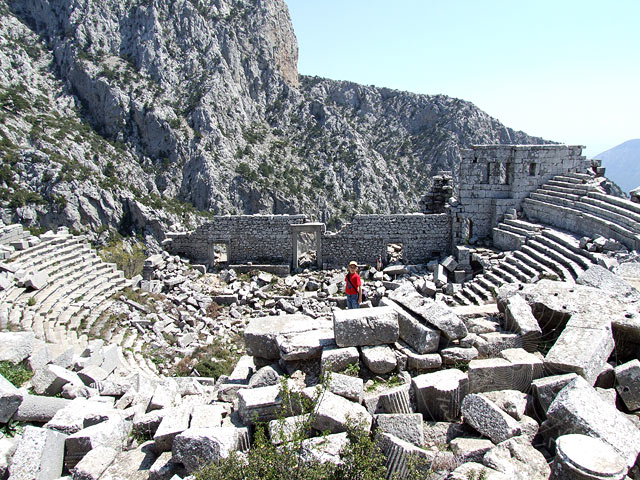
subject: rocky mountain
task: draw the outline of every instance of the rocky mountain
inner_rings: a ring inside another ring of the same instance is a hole
[[[620,186],[623,191],[627,193],[640,186],[640,139],[634,139],[625,142],[595,156],[594,158],[601,159],[603,167],[606,167],[606,173],[609,178]]]
[[[109,226],[161,240],[166,226],[192,227],[211,214],[264,213],[306,213],[336,228],[355,213],[417,212],[419,200],[429,186],[431,177],[441,169],[456,171],[462,147],[483,143],[545,143],[542,139],[511,130],[470,103],[442,95],[430,96],[297,75],[297,43],[285,2],[275,0],[0,0],[0,154],[3,159],[0,196],[5,218],[33,225],[58,226],[99,231]]]

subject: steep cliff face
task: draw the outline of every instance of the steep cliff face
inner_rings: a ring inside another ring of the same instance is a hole
[[[297,75],[297,43],[284,0],[11,0],[1,3],[0,36],[10,50],[0,52],[2,95],[15,90],[28,103],[23,110],[6,110],[3,134],[11,143],[16,167],[3,199],[9,206],[14,189],[27,187],[22,171],[35,168],[31,153],[49,155],[50,175],[39,171],[27,185],[44,200],[24,203],[34,221],[51,225],[65,223],[73,226],[109,224],[144,229],[149,217],[160,217],[162,223],[198,222],[184,202],[211,213],[307,213],[335,224],[349,219],[353,212],[387,212],[416,210],[421,195],[438,169],[456,170],[460,148],[475,143],[539,143],[543,140],[507,128],[467,102],[443,96],[427,96]],[[40,124],[56,133],[32,138],[30,131]],[[97,212],[89,216],[79,214],[81,202],[91,204]],[[69,135],[63,135],[55,122],[65,122]],[[85,170],[68,167],[70,158]],[[33,102],[40,96],[48,101]],[[66,167],[67,176],[58,175]]]

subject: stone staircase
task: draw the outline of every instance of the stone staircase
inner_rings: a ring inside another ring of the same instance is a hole
[[[640,248],[640,205],[602,193],[592,175],[576,173],[568,173],[553,178],[523,201],[523,212],[529,221],[518,219],[513,215],[507,215],[504,221],[494,228],[494,244],[505,250],[509,250],[502,261],[492,269],[477,276],[470,282],[465,283],[453,297],[456,302],[463,305],[490,303],[494,301],[493,292],[504,283],[534,283],[543,278],[572,282],[592,264],[597,263],[598,257],[579,246],[579,238],[583,236],[594,237],[598,235],[615,239],[632,249]]]
[[[109,307],[115,302],[112,298],[115,294],[131,284],[117,268],[115,264],[105,263],[83,237],[73,236],[63,227],[57,233],[48,232],[37,238],[24,233],[21,226],[11,225],[0,229],[0,245],[11,246],[5,250],[11,254],[3,260],[0,270],[6,270],[19,274],[23,272],[46,273],[48,282],[43,288],[36,290],[21,287],[14,281],[0,293],[0,316],[7,320],[0,324],[0,330],[33,331],[37,338],[48,342],[74,346],[79,352],[86,346],[90,337],[100,336],[104,339],[121,346],[121,361],[125,370],[152,376],[158,375],[155,365],[147,361],[141,353],[142,343],[135,329],[122,329],[107,323]]]

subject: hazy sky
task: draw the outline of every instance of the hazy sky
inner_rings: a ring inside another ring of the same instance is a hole
[[[444,94],[470,101],[509,127],[562,143],[587,145],[585,153],[592,156],[630,139],[640,137],[640,0],[530,0],[287,0],[299,46],[299,73],[426,94]]]

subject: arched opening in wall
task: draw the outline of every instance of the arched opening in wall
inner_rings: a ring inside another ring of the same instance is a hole
[[[399,262],[400,263],[404,263],[404,245],[401,243],[388,243],[386,246],[386,263],[391,264]]]
[[[228,244],[223,242],[218,243],[214,243],[210,245],[210,252],[209,256],[210,260],[210,266],[214,268],[218,268],[225,267],[228,263]]]
[[[297,257],[298,261],[297,267],[302,268],[310,268],[317,265],[317,232],[297,232],[296,239]]]

